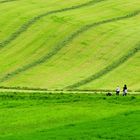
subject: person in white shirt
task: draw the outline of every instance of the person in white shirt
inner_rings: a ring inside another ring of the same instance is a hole
[[[116,95],[119,95],[120,93],[120,88],[121,87],[117,86],[116,91]]]

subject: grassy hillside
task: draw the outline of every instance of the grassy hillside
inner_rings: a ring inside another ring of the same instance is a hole
[[[54,0],[50,1],[42,0],[0,0],[0,78],[0,86],[17,87],[48,88],[46,89],[80,89],[84,90],[91,89],[89,90],[100,89],[113,89],[118,85],[122,86],[126,83],[131,90],[140,90],[140,52],[139,54],[140,46],[140,0],[124,0],[126,1],[118,0],[68,0],[70,1],[62,0]]]
[[[29,93],[4,93],[0,93],[0,140],[28,140],[26,139],[34,140],[65,140],[69,139],[80,140],[104,140],[108,139],[119,140],[139,140],[140,136],[139,132],[140,130],[139,126],[140,120],[140,100],[139,96],[117,97],[105,97],[104,95],[84,94],[52,94],[40,93],[35,94]]]

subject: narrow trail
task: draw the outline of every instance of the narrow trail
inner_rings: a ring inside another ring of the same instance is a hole
[[[63,12],[74,10],[88,6],[93,5],[100,2],[105,1],[107,0],[93,0],[86,2],[86,3],[70,7],[57,10],[50,11],[39,15],[34,17],[26,23],[24,24],[20,27],[19,28],[18,30],[13,33],[6,39],[2,41],[0,41],[0,49],[4,48],[5,47],[13,41],[23,33],[28,30],[31,26],[41,19],[50,15]],[[9,0],[4,0],[7,1]]]
[[[4,3],[17,1],[18,0],[2,0],[1,2],[0,0],[0,4]]]
[[[138,43],[136,47],[131,50],[125,55],[123,56],[119,59],[114,62],[110,65],[106,67],[98,72],[80,81],[69,86],[65,87],[65,89],[75,89],[79,87],[94,81],[95,80],[107,74],[116,68],[121,65],[136,54],[139,50],[140,52],[140,42],[139,45]]]
[[[86,94],[84,93],[90,94],[88,93],[95,94],[95,93],[98,94],[96,93],[101,94],[106,94],[108,92],[113,92],[113,93],[116,91],[107,89],[105,90],[102,89],[98,90],[100,89],[88,90],[65,90],[61,89],[63,90],[59,89],[55,90],[49,90],[44,88],[40,88],[24,87],[0,87],[0,93],[4,92],[8,93],[6,92],[11,92],[9,93],[13,92],[16,93],[14,92],[29,93],[50,93],[48,94],[53,93],[61,93],[59,94],[66,93],[81,93]],[[140,95],[140,91],[129,90],[129,94],[131,94]]]
[[[52,51],[44,56],[37,60],[32,63],[22,66],[24,67],[19,68],[12,72],[7,74],[1,78],[0,79],[0,83],[4,82],[10,79],[19,74],[37,66],[45,62],[46,62],[59,52],[62,48],[67,47],[66,45],[67,45],[74,39],[82,33],[87,31],[92,28],[105,24],[118,21],[123,20],[130,18],[131,18],[140,14],[140,10],[136,11],[135,11],[124,16],[112,18],[112,19],[105,20],[98,22],[86,25],[82,27],[76,31],[74,32],[60,43],[56,45]],[[74,84],[67,87],[65,88],[73,88],[78,87],[88,82],[90,82],[98,78],[117,67],[118,66],[126,61],[138,51],[140,46],[138,44],[138,47],[134,48],[134,50],[126,55],[124,56],[115,63],[114,63],[103,70],[94,75],[92,75],[84,80],[83,80],[79,82]],[[119,62],[121,61],[122,63]]]

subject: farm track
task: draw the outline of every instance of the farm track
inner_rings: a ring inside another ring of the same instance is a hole
[[[1,2],[0,0],[0,4],[4,3],[17,1],[18,0],[2,0]]]
[[[13,41],[19,36],[23,33],[29,29],[27,28],[29,28],[34,24],[41,19],[50,15],[59,13],[73,10],[81,8],[88,6],[90,6],[103,1],[107,1],[105,0],[99,0],[93,1],[93,0],[86,3],[75,6],[69,7],[70,8],[65,8],[57,10],[50,11],[39,15],[34,17],[26,23],[21,26],[18,30],[11,34],[8,38],[3,41],[0,42],[0,49],[4,48],[5,47],[10,43]]]
[[[139,50],[140,52],[140,43],[138,44],[137,45],[137,46],[131,50],[125,55],[121,57],[121,58],[114,62],[113,63],[102,70],[98,72],[97,73],[92,75],[87,78],[85,78],[85,79],[78,82],[72,85],[66,87],[66,89],[74,89],[89,83],[92,82],[97,79],[105,75],[113,70],[124,63],[125,62],[130,58],[135,55]]]
[[[70,42],[82,33],[85,32],[90,29],[94,27],[95,27],[112,22],[114,22],[126,19],[131,18],[138,15],[140,12],[140,10],[136,11],[135,11],[127,15],[110,19],[101,21],[86,25],[82,27],[78,30],[74,32],[59,44],[48,54],[47,54],[41,58],[37,60],[32,63],[26,65],[20,68],[19,68],[12,72],[7,74],[0,79],[0,82],[4,82],[15,76],[32,68],[38,66],[38,65],[43,63],[46,62],[60,51],[65,46],[69,44],[69,42]],[[90,82],[102,76],[110,71],[114,69],[126,61],[137,52],[140,48],[139,44],[138,46],[134,48],[134,49],[124,56],[111,65],[110,65],[96,74],[89,77],[79,82],[74,84],[67,87],[65,88],[75,88]]]
[[[76,89],[72,90],[73,89],[68,90],[67,88],[67,90],[63,90],[62,88],[62,90],[58,89],[50,90],[43,88],[39,88],[25,87],[21,87],[17,86],[19,87],[0,87],[0,92],[23,92],[21,93],[25,92],[26,93],[30,92],[45,93],[94,93],[92,94],[96,93],[100,93],[103,94],[109,92],[113,92],[114,94],[114,90],[105,89],[105,90],[100,89],[90,90],[80,90]],[[129,91],[128,90],[129,94],[135,94],[139,95],[140,93],[140,91],[138,90],[134,91],[130,90]]]

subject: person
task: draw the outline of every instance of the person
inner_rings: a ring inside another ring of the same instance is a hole
[[[127,94],[127,85],[124,85],[123,90],[123,96],[126,96]]]
[[[120,87],[118,86],[117,85],[116,91],[116,95],[119,95],[120,91]]]

